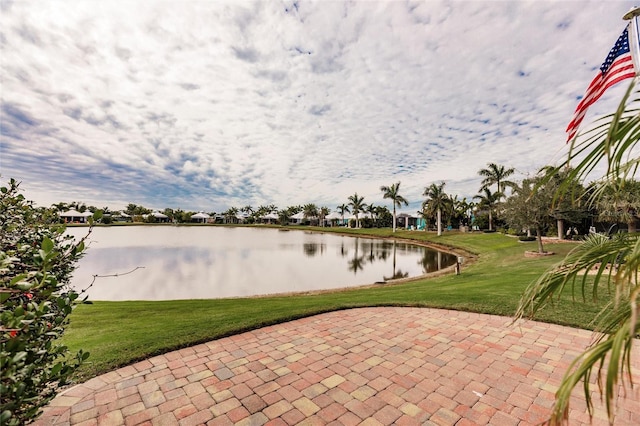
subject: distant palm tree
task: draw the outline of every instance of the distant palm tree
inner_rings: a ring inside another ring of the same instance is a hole
[[[320,218],[321,226],[324,227],[325,217],[330,214],[330,210],[328,207],[324,206],[322,206],[318,211]]]
[[[303,206],[303,215],[305,219],[317,219],[318,215],[318,209],[316,205],[312,203],[310,203]]]
[[[636,221],[640,214],[640,181],[636,181],[631,179],[619,179],[615,180],[598,192],[599,198],[596,204],[599,212],[599,218],[602,220],[616,223],[623,222],[627,224],[627,229],[630,234],[636,232]]]
[[[448,209],[450,202],[449,196],[444,191],[445,182],[442,182],[438,185],[433,183],[428,187],[426,187],[423,194],[427,199],[424,203],[424,207],[426,207],[426,211],[431,214],[436,213],[437,233],[438,237],[442,235],[442,211]]]
[[[403,203],[408,206],[408,201],[403,197],[399,194],[400,182],[395,183],[390,186],[381,186],[380,189],[383,193],[383,199],[392,199],[393,209],[393,224],[392,228],[393,232],[396,232],[396,224],[397,220],[396,215],[396,206],[401,207]]]
[[[492,193],[489,188],[484,188],[484,194],[480,194],[473,197],[478,200],[478,206],[487,208],[489,213],[489,231],[493,230],[492,223],[493,225],[492,218],[493,218],[492,213],[501,198],[502,198],[503,194],[499,192]]]
[[[342,223],[344,226],[344,216],[345,212],[348,213],[350,212],[348,204],[342,204],[336,207],[337,211],[341,214]]]
[[[225,219],[225,223],[235,223],[237,220],[238,208],[234,207],[230,207],[227,211],[224,212]]]
[[[478,174],[484,178],[481,184],[480,192],[494,184],[497,184],[497,192],[502,193],[501,198],[505,193],[506,187],[512,188],[516,185],[513,181],[504,180],[515,173],[515,169],[513,168],[504,169],[506,168],[504,166],[493,163],[488,163],[487,168],[479,170]]]
[[[363,211],[364,203],[364,197],[358,196],[357,192],[353,195],[348,197],[349,203],[348,205],[351,207],[351,212],[355,215],[356,221],[356,228],[359,228],[360,226],[358,215],[359,212]]]

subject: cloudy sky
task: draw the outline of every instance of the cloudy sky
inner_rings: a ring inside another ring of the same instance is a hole
[[[40,205],[76,201],[117,209],[132,203],[160,209],[167,207],[221,212],[232,206],[275,204],[280,207],[308,203],[335,208],[356,191],[367,203],[386,204],[378,187],[401,181],[401,192],[417,209],[425,186],[445,180],[447,192],[467,198],[477,194],[480,182],[477,172],[490,161],[516,168],[518,180],[547,164],[560,161],[566,153],[565,128],[581,95],[624,28],[622,17],[635,3],[631,1],[256,1],[11,1],[0,0],[0,49],[1,107],[0,172],[3,183],[12,177],[21,181],[25,196]],[[611,111],[628,85],[624,83],[612,89],[590,110],[585,122]]]

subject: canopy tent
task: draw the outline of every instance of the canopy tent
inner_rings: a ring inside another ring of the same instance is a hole
[[[93,213],[86,211],[82,213],[76,210],[72,209],[61,213],[59,215],[64,221],[66,223],[86,223],[89,217],[93,216]]]
[[[191,220],[194,222],[201,223],[205,223],[210,219],[210,215],[207,214],[203,212],[199,212],[191,216]]]

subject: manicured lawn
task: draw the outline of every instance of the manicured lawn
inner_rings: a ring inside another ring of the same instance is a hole
[[[315,294],[250,298],[148,302],[99,302],[78,307],[74,312],[63,342],[74,352],[81,348],[90,352],[91,356],[80,372],[81,378],[87,378],[153,355],[267,325],[328,311],[355,307],[392,305],[436,307],[511,316],[515,312],[520,296],[527,285],[552,264],[560,261],[574,244],[555,244],[544,247],[558,254],[544,258],[530,259],[523,256],[524,250],[535,250],[536,243],[520,243],[517,239],[499,234],[475,233],[471,234],[449,233],[439,237],[432,233],[400,231],[395,236],[431,242],[451,247],[458,247],[476,255],[475,260],[464,264],[461,276],[449,275],[399,284],[392,284]],[[569,293],[539,315],[540,320],[590,329],[592,320],[605,301],[583,303],[580,296],[575,303]],[[392,235],[391,230],[361,230],[355,231],[340,229],[341,232],[387,237]]]

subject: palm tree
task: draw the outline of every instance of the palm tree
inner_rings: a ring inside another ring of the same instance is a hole
[[[640,214],[640,182],[633,180],[621,180],[613,182],[600,192],[601,195],[596,203],[599,211],[599,219],[612,222],[623,222],[627,224],[628,232],[632,233],[636,232],[636,222],[637,218]]]
[[[312,203],[308,203],[310,204],[305,204],[303,207],[303,215],[305,219],[310,219],[310,223],[312,218],[317,220],[318,214],[318,209],[316,205]]]
[[[358,196],[357,192],[353,195],[348,197],[349,202],[348,204],[351,208],[351,212],[355,215],[356,221],[356,228],[360,228],[360,221],[359,223],[358,212],[363,211],[364,201],[364,197]]]
[[[399,193],[400,181],[390,186],[381,186],[380,189],[383,193],[383,199],[392,199],[393,209],[393,224],[392,228],[393,232],[396,232],[396,206],[401,207],[403,203],[408,207],[408,201],[403,197]]]
[[[440,185],[433,183],[428,187],[425,188],[423,195],[428,198],[424,203],[425,210],[431,214],[436,213],[437,231],[438,236],[442,236],[442,211],[447,209],[450,203],[449,196],[444,191],[445,182],[441,182]]]
[[[516,184],[514,182],[506,180],[505,179],[514,174],[515,170],[514,168],[505,169],[504,166],[493,163],[488,163],[487,168],[479,170],[478,174],[484,178],[481,184],[480,192],[494,184],[497,186],[497,192],[504,194],[507,187],[513,188]]]
[[[228,210],[224,212],[225,222],[226,223],[230,223],[228,222],[235,223],[237,220],[238,208],[234,207],[232,207],[228,209]]]
[[[564,290],[597,296],[599,288],[615,288],[610,292],[615,294],[615,303],[607,304],[596,317],[599,321],[596,328],[597,336],[592,345],[572,362],[556,393],[556,401],[549,424],[559,424],[567,419],[572,391],[581,381],[590,416],[592,414],[591,385],[597,383],[604,396],[610,423],[613,423],[613,400],[617,396],[620,379],[631,365],[632,346],[640,332],[640,282],[637,278],[640,264],[640,238],[638,234],[620,233],[610,236],[593,233],[587,236],[583,242],[569,253],[561,263],[548,271],[528,287],[520,301],[516,317],[532,317],[560,295]],[[574,163],[574,168],[569,174],[567,181],[582,180],[604,161],[607,172],[595,185],[592,200],[596,204],[605,197],[611,186],[615,187],[620,181],[633,179],[640,165],[640,157],[632,155],[640,145],[640,116],[637,102],[640,97],[640,92],[633,79],[616,112],[602,118],[588,131],[573,139],[566,161],[555,169],[559,172]],[[617,267],[610,273],[596,274],[587,279],[587,274],[597,266],[608,264]],[[597,374],[597,381],[592,378],[593,372]]]
[[[324,227],[325,219],[326,216],[330,214],[330,210],[328,207],[324,206],[321,206],[318,212],[320,217],[321,225],[323,227]]]
[[[481,194],[474,196],[474,199],[478,199],[478,206],[482,208],[483,207],[488,209],[489,217],[489,230],[492,231],[493,230],[492,223],[492,213],[501,198],[502,198],[503,194],[499,192],[491,192],[489,188],[484,188],[484,194]]]
[[[344,203],[336,207],[336,209],[341,215],[342,223],[344,226],[344,216],[345,212],[349,213],[350,211],[348,205]]]

